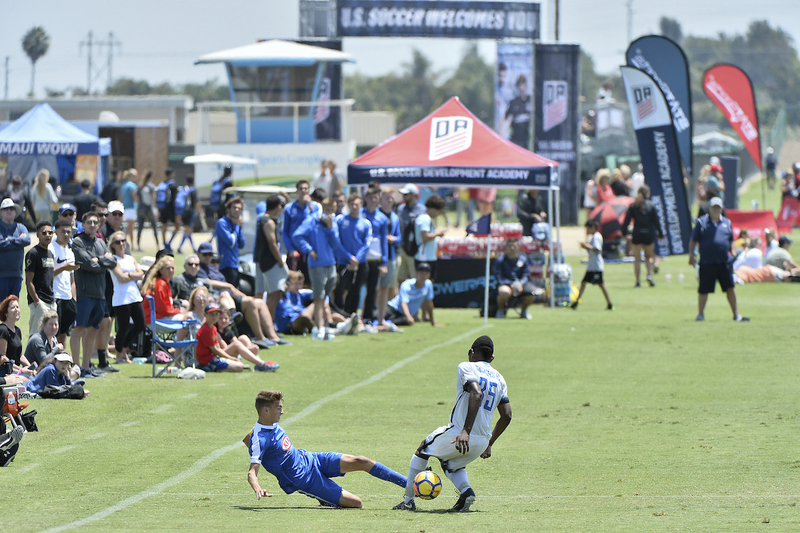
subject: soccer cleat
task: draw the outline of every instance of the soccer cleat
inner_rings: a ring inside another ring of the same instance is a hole
[[[634,288],[641,288],[641,287],[640,283],[637,282],[634,286]]]
[[[0,435],[0,451],[7,451],[18,444],[21,440],[24,434],[25,430],[22,425],[18,425],[9,432],[3,435]]]
[[[385,321],[384,324],[385,327],[387,332],[402,333],[404,331],[390,321]]]
[[[358,328],[360,318],[359,314],[356,312],[349,317],[350,322],[349,327],[346,333],[348,335],[356,335],[359,333]]]
[[[101,374],[113,373],[117,373],[121,372],[110,364],[106,364],[105,366],[90,366],[94,372]]]
[[[614,310],[614,308],[613,304],[608,304],[607,306],[607,310]]]
[[[647,281],[650,286],[650,287],[654,287],[656,285],[652,276],[647,276]]]
[[[276,344],[280,346],[291,346],[292,344],[291,342],[283,339],[278,339],[280,340],[276,341]]]
[[[503,309],[497,309],[495,316],[496,319],[504,319],[505,317],[505,310]]]
[[[578,302],[576,301],[570,306],[573,310],[577,310],[578,306]]]
[[[325,501],[321,499],[317,498],[318,503],[319,501],[320,506],[334,508],[339,508],[339,506],[335,504],[328,502]]]
[[[230,319],[231,323],[235,326],[237,326],[244,320],[244,316],[241,312],[235,311],[234,311],[230,313]]]
[[[695,320],[698,321],[704,321],[704,315],[702,314],[698,314]]]
[[[528,313],[527,308],[520,313],[520,318],[528,320],[532,320],[532,316]]]
[[[739,322],[749,322],[750,320],[750,318],[744,316],[738,315],[734,317],[734,321]]]
[[[266,362],[255,366],[253,371],[260,372],[274,372],[278,369],[280,365],[272,361],[266,361]]]
[[[96,372],[91,368],[87,368],[89,369],[81,369],[80,376],[80,378],[93,378],[104,377],[103,375]]]
[[[475,494],[472,488],[468,488],[468,489],[461,493],[461,494],[455,505],[449,510],[452,512],[468,512],[470,507],[474,502],[476,498]]]
[[[404,501],[396,505],[391,509],[395,510],[399,510],[416,511],[416,507],[415,502],[413,499],[408,502]]]

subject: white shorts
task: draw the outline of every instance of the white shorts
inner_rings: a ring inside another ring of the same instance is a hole
[[[137,209],[131,208],[126,208],[128,209],[124,209],[123,216],[123,220],[126,221],[136,221],[137,219]]]
[[[485,451],[488,446],[490,437],[471,434],[469,442],[469,451],[465,454],[460,453],[452,442],[456,439],[461,430],[452,425],[448,425],[437,428],[424,440],[424,446],[420,449],[420,453],[434,457],[440,460],[445,471],[453,472],[463,468],[476,459]]]

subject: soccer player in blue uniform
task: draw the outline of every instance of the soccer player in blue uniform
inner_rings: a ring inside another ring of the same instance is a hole
[[[257,395],[255,404],[259,420],[243,441],[248,447],[251,459],[248,475],[248,480],[258,499],[273,496],[259,486],[258,473],[261,466],[276,477],[281,488],[287,494],[298,492],[318,500],[322,505],[352,508],[362,508],[362,499],[345,490],[329,478],[343,476],[348,472],[363,471],[378,478],[405,488],[407,480],[404,476],[369,458],[332,452],[315,453],[294,447],[287,434],[278,424],[284,412],[281,391],[262,390]]]

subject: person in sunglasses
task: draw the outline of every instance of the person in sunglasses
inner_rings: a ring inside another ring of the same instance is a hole
[[[125,253],[127,243],[125,231],[116,231],[109,236],[108,247],[117,262],[112,272],[113,293],[112,302],[117,320],[117,333],[115,341],[116,363],[130,363],[129,353],[132,346],[139,336],[145,329],[145,319],[141,296],[137,283],[144,278],[144,272],[133,256]]]
[[[37,332],[43,316],[47,311],[58,312],[53,288],[54,284],[54,255],[49,249],[54,233],[52,223],[48,220],[42,220],[37,223],[36,229],[38,244],[30,249],[25,256],[25,280],[27,291],[27,300],[29,308],[29,336]]]
[[[14,220],[23,209],[10,198],[5,198],[0,205],[0,266],[0,299],[4,299],[11,294],[18,297],[21,289],[24,254],[24,248],[32,243],[26,226]]]

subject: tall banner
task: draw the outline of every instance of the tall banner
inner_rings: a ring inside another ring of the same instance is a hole
[[[656,241],[656,253],[661,256],[687,254],[692,228],[688,202],[680,165],[680,157],[670,109],[664,96],[654,79],[644,72],[635,68],[622,66],[621,69],[631,115],[633,128],[636,132],[645,180],[651,191],[651,200],[655,206],[665,238]]]
[[[580,46],[573,44],[537,44],[535,52],[535,72],[536,88],[534,102],[535,107],[534,134],[535,143],[534,152],[559,163],[561,210],[561,220],[563,224],[577,224],[580,196],[578,159],[579,149],[579,130],[581,116],[579,112],[580,71]]]
[[[762,171],[762,163],[758,117],[754,92],[751,80],[744,71],[734,65],[726,64],[717,64],[708,69],[705,73],[703,79],[703,87],[706,94],[724,115],[732,127],[736,130],[757,167]]]
[[[533,92],[533,54],[532,45],[528,45],[505,43],[497,43],[497,67],[495,73],[495,117],[494,130],[503,137],[526,149],[530,149],[530,127]]]
[[[500,39],[511,38],[538,39],[540,35],[540,4],[529,2],[517,2],[430,0],[337,0],[337,31],[339,37],[363,36],[372,37],[453,37],[473,39],[478,38]]]
[[[688,61],[683,51],[677,43],[663,36],[650,35],[639,38],[631,43],[626,53],[627,65],[646,72],[659,86],[670,107],[680,154],[687,174],[692,174],[693,148],[692,142],[693,130],[691,94]]]
[[[341,99],[343,78],[341,64],[327,63],[320,82],[317,104],[314,109],[314,121],[316,133],[316,140],[335,141],[340,141],[341,107],[327,105],[328,101]],[[342,51],[342,40],[297,40],[298,43],[322,47],[333,50]]]

